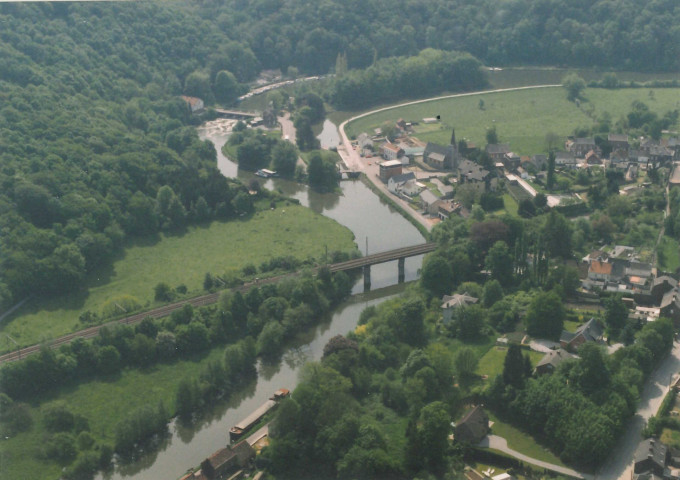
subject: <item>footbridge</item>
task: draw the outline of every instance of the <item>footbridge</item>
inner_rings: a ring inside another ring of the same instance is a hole
[[[426,243],[423,244],[400,248],[355,259],[330,265],[329,268],[331,272],[350,270],[359,268],[363,268],[364,282],[364,291],[370,290],[371,283],[370,272],[370,266],[396,260],[398,261],[398,282],[403,283],[405,276],[405,259],[409,257],[420,255],[434,251],[437,247],[437,243]]]
[[[241,120],[248,121],[260,115],[256,113],[242,111],[222,109],[218,108],[215,108],[215,112],[217,113],[219,117],[237,120]]]

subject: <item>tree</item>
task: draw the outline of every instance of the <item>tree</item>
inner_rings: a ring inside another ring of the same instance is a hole
[[[172,289],[168,284],[164,282],[159,282],[154,288],[154,300],[162,302],[169,302],[173,300],[175,295]]]
[[[483,289],[482,302],[484,307],[488,308],[492,306],[497,302],[503,298],[503,290],[498,280],[494,279],[486,282]]]
[[[310,155],[308,167],[307,169],[309,185],[314,189],[324,192],[333,190],[338,184],[338,173],[334,162],[331,160],[322,156],[321,152],[315,151]]]
[[[546,186],[548,190],[552,190],[555,185],[555,153],[551,150],[548,155],[548,160],[546,182]]]
[[[534,203],[531,199],[525,198],[520,201],[518,208],[518,214],[525,218],[533,218],[536,214],[536,207]]]
[[[569,259],[572,255],[572,227],[570,221],[557,211],[553,210],[548,215],[542,230],[543,236],[546,243],[546,247],[551,258],[558,257]]]
[[[583,393],[590,396],[600,392],[608,391],[608,387],[610,382],[610,374],[606,360],[606,354],[603,348],[597,344],[592,342],[586,342],[579,348],[578,353],[580,359],[570,374]]]
[[[486,130],[486,140],[487,144],[498,144],[499,140],[496,128],[495,126],[491,127]]]
[[[604,303],[605,305],[605,322],[613,337],[617,337],[622,328],[624,327],[628,318],[628,309],[622,300],[620,296],[613,296],[606,299]]]
[[[488,270],[490,270],[492,278],[498,281],[502,285],[508,285],[512,282],[513,276],[513,260],[507,245],[504,241],[498,241],[490,248],[485,260],[485,265]]]
[[[568,75],[562,79],[562,83],[563,87],[567,90],[567,99],[570,101],[575,101],[581,97],[581,93],[586,87],[586,82],[581,77],[574,73]]]
[[[279,141],[273,148],[271,153],[273,169],[278,172],[281,176],[288,177],[292,176],[295,172],[295,169],[298,157],[297,151],[295,147],[292,143],[285,141]]]
[[[473,376],[478,364],[478,360],[477,357],[472,349],[468,347],[460,347],[456,353],[454,359],[454,367],[458,376],[462,378]]]
[[[421,271],[421,285],[435,296],[441,298],[443,295],[451,293],[453,286],[453,273],[445,257],[437,253],[433,253],[425,258]]]
[[[219,102],[226,105],[232,104],[238,96],[240,92],[240,88],[236,77],[230,72],[226,70],[219,71],[215,78],[214,87],[215,99]]]
[[[451,421],[446,404],[438,401],[426,405],[420,412],[421,426],[418,433],[426,466],[435,473],[440,472],[444,469],[446,453],[448,448],[448,436],[450,429],[449,425]]]
[[[536,337],[557,340],[562,332],[563,324],[566,314],[560,297],[553,291],[538,293],[529,305],[525,319],[527,327],[527,332],[531,335]]]
[[[521,348],[518,344],[512,343],[509,347],[504,360],[504,365],[502,375],[503,381],[506,385],[510,385],[517,389],[523,388],[526,375],[525,360],[522,354]]]

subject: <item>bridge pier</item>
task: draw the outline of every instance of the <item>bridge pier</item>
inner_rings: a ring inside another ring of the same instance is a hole
[[[403,283],[405,280],[405,257],[403,257],[398,259],[398,283]]]
[[[371,287],[370,269],[370,265],[365,265],[364,267],[363,265],[364,286],[364,291],[370,291]]]

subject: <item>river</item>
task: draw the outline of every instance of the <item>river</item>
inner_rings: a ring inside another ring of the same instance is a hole
[[[114,480],[133,479],[138,480],[179,478],[190,467],[197,466],[205,458],[227,442],[229,428],[259,406],[276,390],[283,387],[293,390],[297,384],[300,367],[307,361],[321,359],[324,344],[335,335],[344,334],[355,328],[360,313],[365,307],[380,303],[402,291],[404,285],[395,285],[397,278],[397,261],[371,267],[372,291],[363,294],[363,280],[359,279],[353,289],[354,296],[341,305],[318,326],[299,335],[284,354],[281,361],[274,365],[258,364],[258,379],[225,402],[218,403],[204,420],[188,428],[174,422],[170,425],[170,434],[159,448],[131,464],[117,466],[115,471],[96,478]],[[335,220],[351,229],[363,254],[368,242],[368,253],[376,253],[400,247],[422,243],[424,239],[417,229],[380,199],[360,181],[341,182],[342,193],[319,194],[297,183],[281,179],[269,179],[263,182],[266,188],[278,191],[297,200],[317,212]],[[221,147],[229,136],[229,121],[215,121],[199,128],[200,138],[212,140],[218,152],[218,167],[225,176],[237,177],[247,183],[254,179],[263,180],[249,172],[239,171],[237,165],[221,154]],[[422,256],[406,259],[406,282],[415,280],[422,262]]]

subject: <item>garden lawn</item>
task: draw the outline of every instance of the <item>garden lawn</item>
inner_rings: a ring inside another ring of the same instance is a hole
[[[666,272],[675,272],[680,266],[680,245],[677,240],[664,235],[661,240],[658,246],[657,257],[659,269]]]
[[[177,385],[182,378],[197,378],[199,374],[211,360],[217,360],[222,358],[225,346],[214,347],[208,354],[197,359],[179,361],[169,364],[160,363],[144,371],[139,369],[124,369],[121,374],[110,381],[96,380],[82,383],[74,387],[67,387],[50,396],[50,398],[58,396],[59,402],[63,402],[72,413],[82,415],[88,419],[91,433],[98,443],[109,443],[112,447],[115,442],[115,426],[130,412],[147,405],[155,408],[162,400],[168,412],[173,413],[175,409],[175,397]],[[31,405],[31,412],[34,422],[31,429],[8,440],[3,440],[3,447],[0,454],[0,478],[17,478],[39,480],[52,480],[60,477],[61,468],[56,462],[39,460],[35,456],[43,446],[46,432],[42,426],[40,408],[53,403],[52,399]]]
[[[514,217],[518,217],[518,204],[512,196],[507,193],[503,195],[504,208],[506,212],[510,215]]]
[[[490,413],[489,416],[494,423],[492,427],[492,434],[505,438],[509,448],[530,457],[556,465],[565,467],[566,465],[556,456],[546,448],[539,445],[533,437],[504,422],[498,420],[496,416]]]
[[[479,375],[487,375],[489,379],[493,379],[497,375],[502,374],[503,370],[504,362],[508,347],[494,346],[480,359],[477,369],[475,373]],[[523,355],[529,354],[532,366],[536,365],[544,355],[539,352],[524,350]]]
[[[88,310],[99,314],[105,302],[114,302],[124,295],[134,296],[143,307],[154,306],[154,286],[162,281],[174,288],[183,283],[193,295],[202,294],[203,279],[207,271],[218,275],[238,273],[247,264],[258,266],[264,261],[275,257],[291,255],[299,259],[322,258],[327,245],[329,253],[336,250],[349,251],[356,249],[351,231],[334,221],[301,206],[284,202],[275,209],[256,212],[251,218],[226,222],[215,221],[208,225],[188,228],[184,233],[176,235],[162,235],[138,240],[127,247],[109,270],[92,275],[79,293],[61,297],[32,299],[11,317],[3,322],[0,332],[8,334],[24,347],[80,329],[84,327],[78,320],[80,313]],[[16,348],[4,340],[0,345],[0,351]]]

